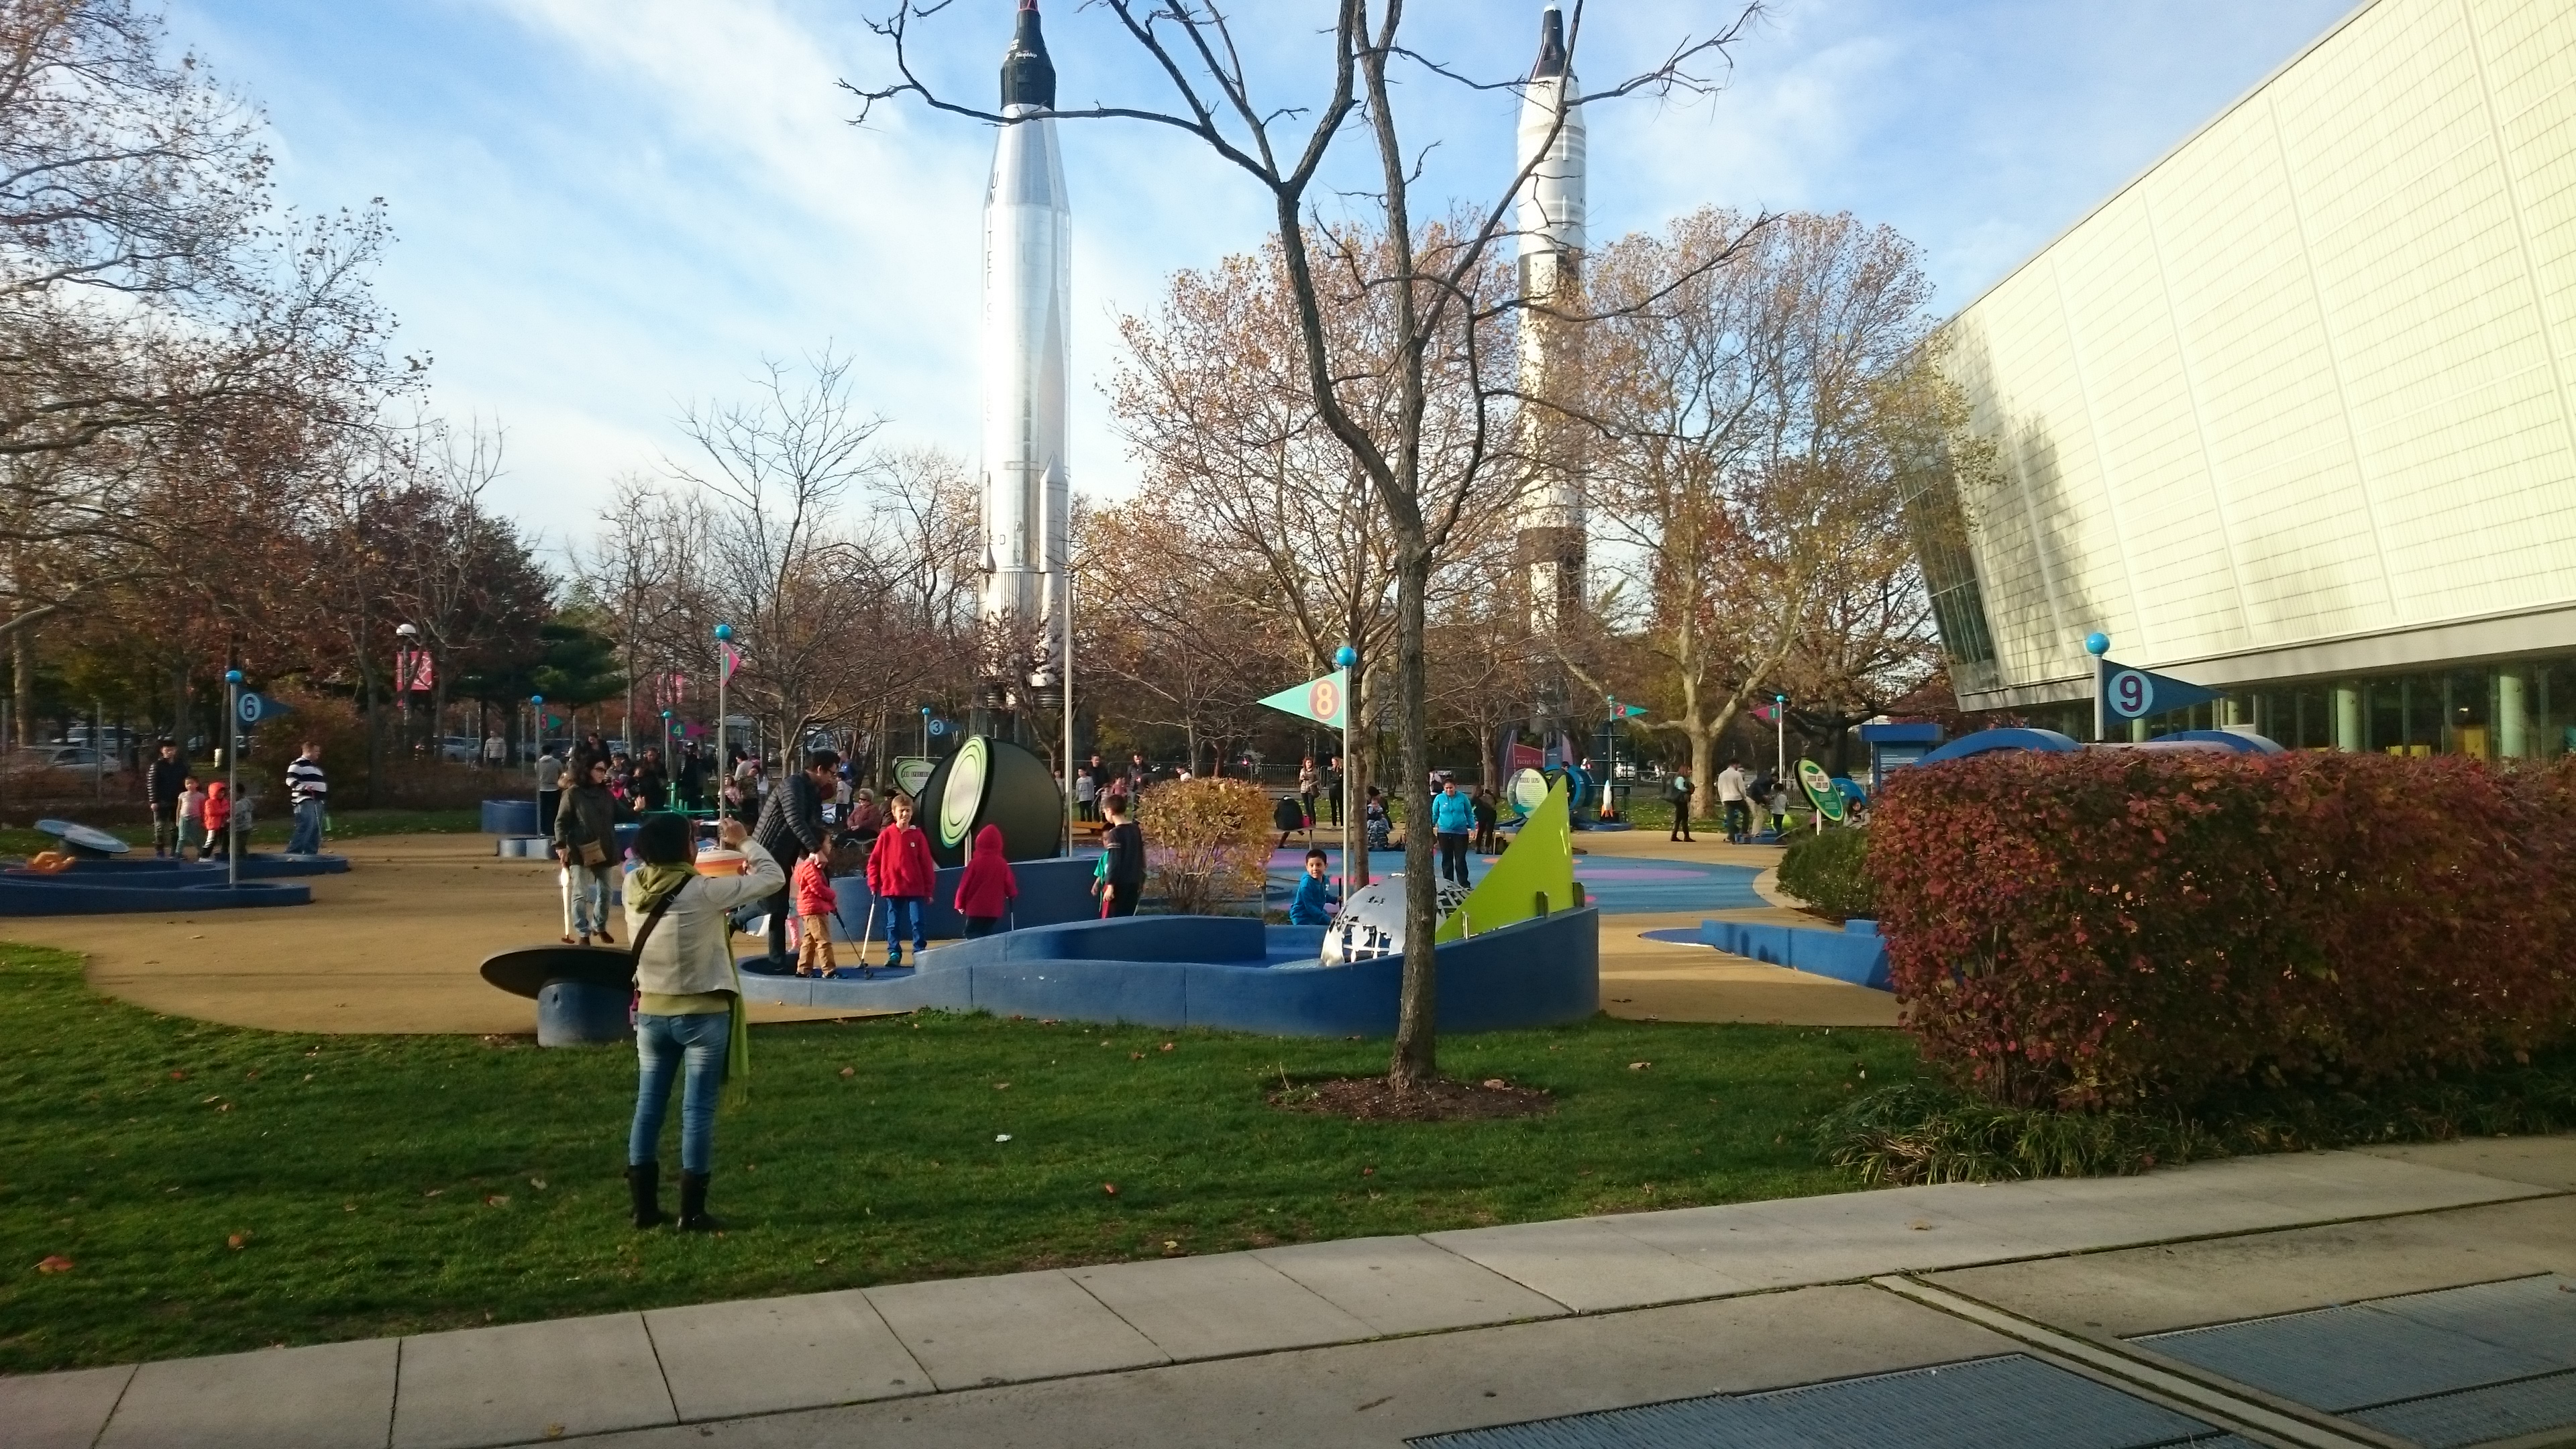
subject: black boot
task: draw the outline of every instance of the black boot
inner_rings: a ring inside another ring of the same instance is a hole
[[[720,1230],[722,1225],[706,1213],[705,1205],[709,1179],[708,1174],[684,1172],[680,1176],[680,1210],[678,1226],[682,1231],[705,1232]]]
[[[658,1205],[658,1161],[629,1165],[626,1173],[632,1203],[633,1225],[638,1229],[647,1229],[658,1226],[667,1220]]]

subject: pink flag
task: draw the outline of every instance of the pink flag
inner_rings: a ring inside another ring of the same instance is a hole
[[[735,647],[729,643],[724,646],[723,678],[728,682],[738,670],[741,663],[741,655]]]

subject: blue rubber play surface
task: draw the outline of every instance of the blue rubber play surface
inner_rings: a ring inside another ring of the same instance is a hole
[[[1593,905],[1605,915],[1706,911],[1760,907],[1767,904],[1751,887],[1759,872],[1751,867],[1618,857],[1578,856],[1574,873]],[[1283,904],[1303,870],[1304,849],[1275,851],[1268,871],[1274,905]],[[1371,875],[1376,878],[1401,875],[1405,855],[1399,850],[1370,852]],[[1471,884],[1482,880],[1492,861],[1472,854],[1467,862]],[[1327,847],[1328,871],[1338,875],[1339,850]]]

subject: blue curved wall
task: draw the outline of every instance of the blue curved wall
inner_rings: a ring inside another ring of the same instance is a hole
[[[1012,864],[1019,893],[1014,906],[1015,930],[1095,919],[1099,905],[1090,892],[1096,858],[1051,858]],[[924,911],[927,934],[934,939],[962,937],[965,924],[954,908],[954,896],[963,867],[939,869],[931,903]],[[836,920],[847,939],[857,941],[867,921],[871,900],[864,876],[846,876],[833,879],[837,900]],[[885,912],[880,908],[870,940],[884,941]]]
[[[868,981],[743,974],[748,999],[792,1005],[860,1010],[935,1008],[1174,1028],[1198,1027],[1290,1035],[1392,1035],[1397,1021],[1402,962],[1393,958],[1327,967],[1316,962],[1322,932],[1313,927],[1266,927],[1248,918],[1161,916],[1026,929],[936,948],[922,955],[918,970]],[[1514,1029],[1584,1021],[1599,1011],[1598,910],[1586,907],[1445,944],[1438,949],[1438,1026],[1453,1031]]]
[[[180,884],[132,876],[83,879],[68,875],[53,877],[0,876],[0,916],[39,916],[190,911],[227,908],[299,905],[310,902],[310,887],[299,883],[247,881],[234,888],[217,879],[209,882]]]

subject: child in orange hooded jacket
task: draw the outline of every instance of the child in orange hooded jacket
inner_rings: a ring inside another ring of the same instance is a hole
[[[836,852],[829,848],[808,854],[799,861],[791,880],[794,910],[798,919],[799,947],[795,975],[833,977],[836,967],[830,935],[832,915],[837,911],[837,894],[830,880]]]
[[[206,833],[201,858],[225,848],[224,834],[228,826],[231,808],[230,790],[226,782],[216,781],[209,785],[202,811],[202,817]]]

